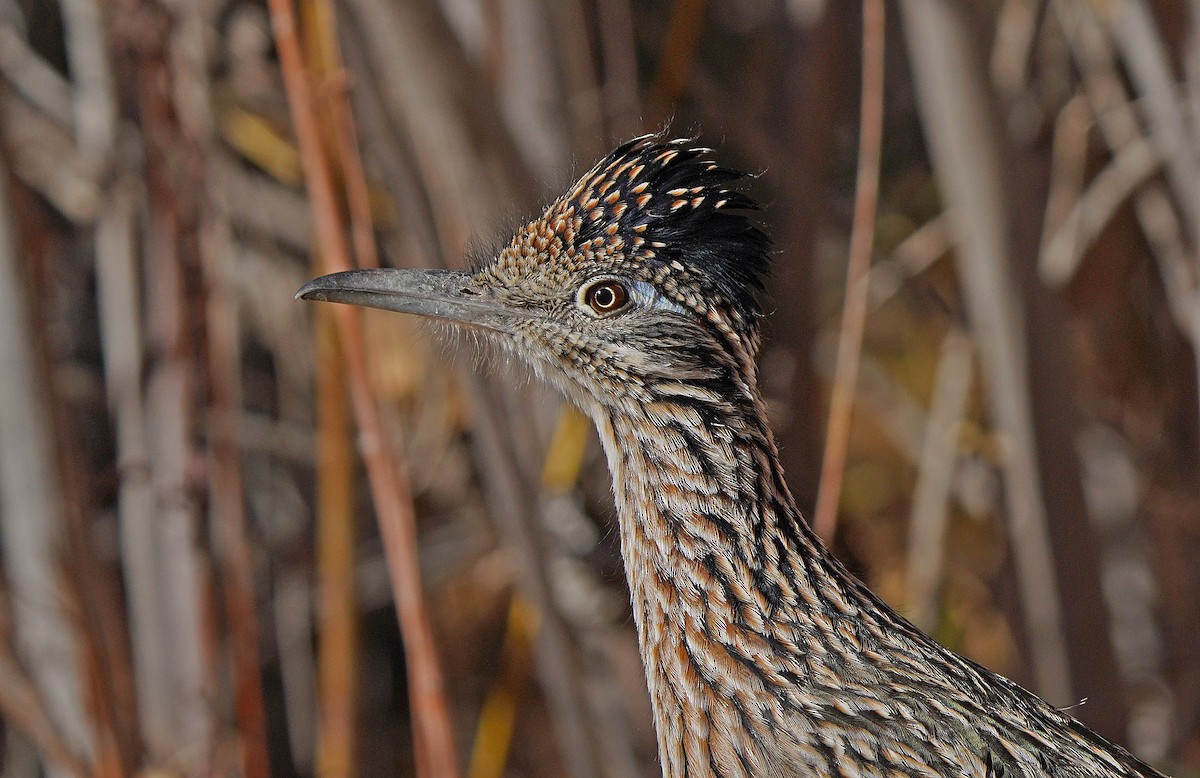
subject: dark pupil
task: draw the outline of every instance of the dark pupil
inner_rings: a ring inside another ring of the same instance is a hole
[[[594,297],[594,302],[598,308],[607,309],[614,305],[616,298],[614,290],[608,286],[601,286],[595,290]]]

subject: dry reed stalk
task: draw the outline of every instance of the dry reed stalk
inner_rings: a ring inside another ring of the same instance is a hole
[[[64,611],[62,553],[66,538],[61,512],[62,488],[51,407],[47,399],[47,377],[39,358],[38,339],[45,336],[45,328],[36,328],[31,308],[36,302],[24,277],[17,226],[7,191],[8,169],[0,165],[0,361],[4,366],[0,374],[0,513],[4,574],[11,591],[14,654],[29,667],[30,679],[57,737],[75,758],[92,762],[96,759],[95,724],[83,702],[87,681],[80,672],[88,650],[84,636]]]
[[[9,618],[11,607],[8,590],[0,590],[0,713],[6,723],[25,735],[37,748],[44,759],[64,774],[81,778],[91,775],[90,767],[78,759],[64,740],[46,707],[45,700],[9,647],[12,636]]]
[[[324,776],[348,776],[357,773],[355,762],[359,669],[359,633],[355,557],[357,530],[354,513],[352,446],[345,380],[335,369],[342,363],[332,317],[326,312],[319,318],[318,402],[320,490],[318,521],[318,563],[320,639],[319,669],[320,719],[318,766]],[[367,184],[359,151],[355,124],[347,94],[347,78],[338,41],[335,10],[329,0],[307,0],[303,7],[312,23],[306,26],[309,39],[308,51],[324,108],[318,116],[337,162],[348,210],[351,245],[359,267],[377,267],[379,263]]]
[[[317,398],[318,430],[317,453],[317,610],[319,646],[318,663],[320,726],[317,757],[319,774],[327,776],[347,776],[355,774],[355,746],[358,715],[357,702],[359,633],[355,560],[356,533],[352,432],[345,378],[337,369],[342,363],[332,311],[322,307],[317,314]]]
[[[452,778],[459,773],[437,654],[422,595],[415,523],[409,485],[396,453],[383,432],[379,409],[370,388],[360,311],[350,306],[338,306],[335,314],[350,386],[351,402],[359,429],[360,453],[364,459],[384,546],[407,659],[418,773],[429,778]],[[320,253],[326,272],[353,268],[349,243],[328,159],[322,144],[291,0],[271,0],[269,4],[278,52],[294,128],[302,156]]]
[[[838,503],[844,475],[855,389],[869,299],[869,273],[873,249],[880,174],[884,92],[885,8],[883,0],[868,0],[863,5],[862,76],[857,180],[843,313],[839,337],[835,377],[832,389],[824,455],[813,522],[816,532],[828,543],[832,543],[836,531]]]
[[[226,223],[209,224],[203,249],[209,291],[206,314],[211,399],[206,416],[209,429],[209,480],[218,549],[217,561],[221,569],[232,663],[234,694],[234,711],[242,744],[242,768],[247,778],[266,778],[270,775],[259,643],[260,622],[254,584],[253,554],[247,532],[245,496],[238,436],[238,415],[242,406],[240,386],[240,353],[235,295],[228,282],[234,271],[229,265],[230,239]]]
[[[918,479],[914,490],[909,527],[906,612],[918,627],[931,633],[937,625],[938,595],[944,571],[945,541],[950,515],[949,507],[960,448],[958,440],[969,397],[974,346],[966,333],[956,328],[950,330],[943,340],[918,463]]]
[[[1074,702],[1058,580],[1048,528],[1029,388],[1029,373],[1024,314],[1010,271],[1012,258],[1005,204],[1001,201],[1003,164],[996,129],[989,121],[986,82],[977,65],[961,10],[933,0],[905,0],[901,5],[925,131],[934,164],[949,206],[958,243],[960,281],[979,347],[993,424],[1007,437],[1004,486],[1009,532],[1028,634],[1035,691],[1059,705]]]

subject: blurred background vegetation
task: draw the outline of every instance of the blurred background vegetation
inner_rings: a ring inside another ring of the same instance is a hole
[[[791,485],[807,514],[816,500],[844,293],[857,161],[862,5],[836,0],[274,0],[3,0],[0,5],[0,757],[4,776],[246,775],[655,776],[655,743],[620,561],[607,469],[588,424],[516,370],[459,357],[405,317],[338,312],[291,299],[306,278],[349,264],[458,267],[493,247],[614,144],[647,130],[697,136],[721,162],[762,174],[747,184],[778,247],[761,372]],[[1200,5],[1177,0],[901,0],[887,5],[882,165],[869,303],[833,547],[862,579],[941,641],[1029,687],[1178,777],[1200,772]]]

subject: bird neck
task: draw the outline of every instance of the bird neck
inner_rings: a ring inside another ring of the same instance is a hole
[[[770,741],[770,732],[796,707],[796,679],[810,676],[830,645],[854,633],[850,619],[866,620],[858,586],[825,550],[801,518],[784,480],[761,400],[751,385],[740,399],[670,395],[597,420],[613,474],[621,529],[622,549],[657,728],[662,762],[667,775],[703,775],[694,766],[708,754],[710,764],[736,759],[742,767],[728,773],[771,774],[770,752],[754,753],[753,743]],[[759,727],[761,738],[737,738],[728,733],[742,732]]]
[[[782,477],[776,447],[756,397],[751,404],[690,402],[671,397],[641,404],[631,413],[610,416],[602,433],[613,474],[627,565],[632,561],[642,562],[659,577],[656,582],[671,584],[682,575],[690,586],[691,562],[703,562],[713,556],[741,559],[747,572],[778,573],[779,553],[804,553],[813,542]]]

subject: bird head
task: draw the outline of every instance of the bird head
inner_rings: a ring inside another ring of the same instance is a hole
[[[310,281],[296,295],[302,298],[355,304],[425,316],[487,333],[586,409],[594,410],[620,402],[648,402],[663,394],[696,393],[729,401],[737,394],[753,393],[761,311],[758,299],[768,267],[769,240],[743,213],[756,205],[747,196],[724,187],[745,174],[719,166],[686,141],[662,141],[653,135],[628,141],[595,166],[538,217],[521,227],[503,250],[470,273],[440,270],[378,269],[339,272]]]

